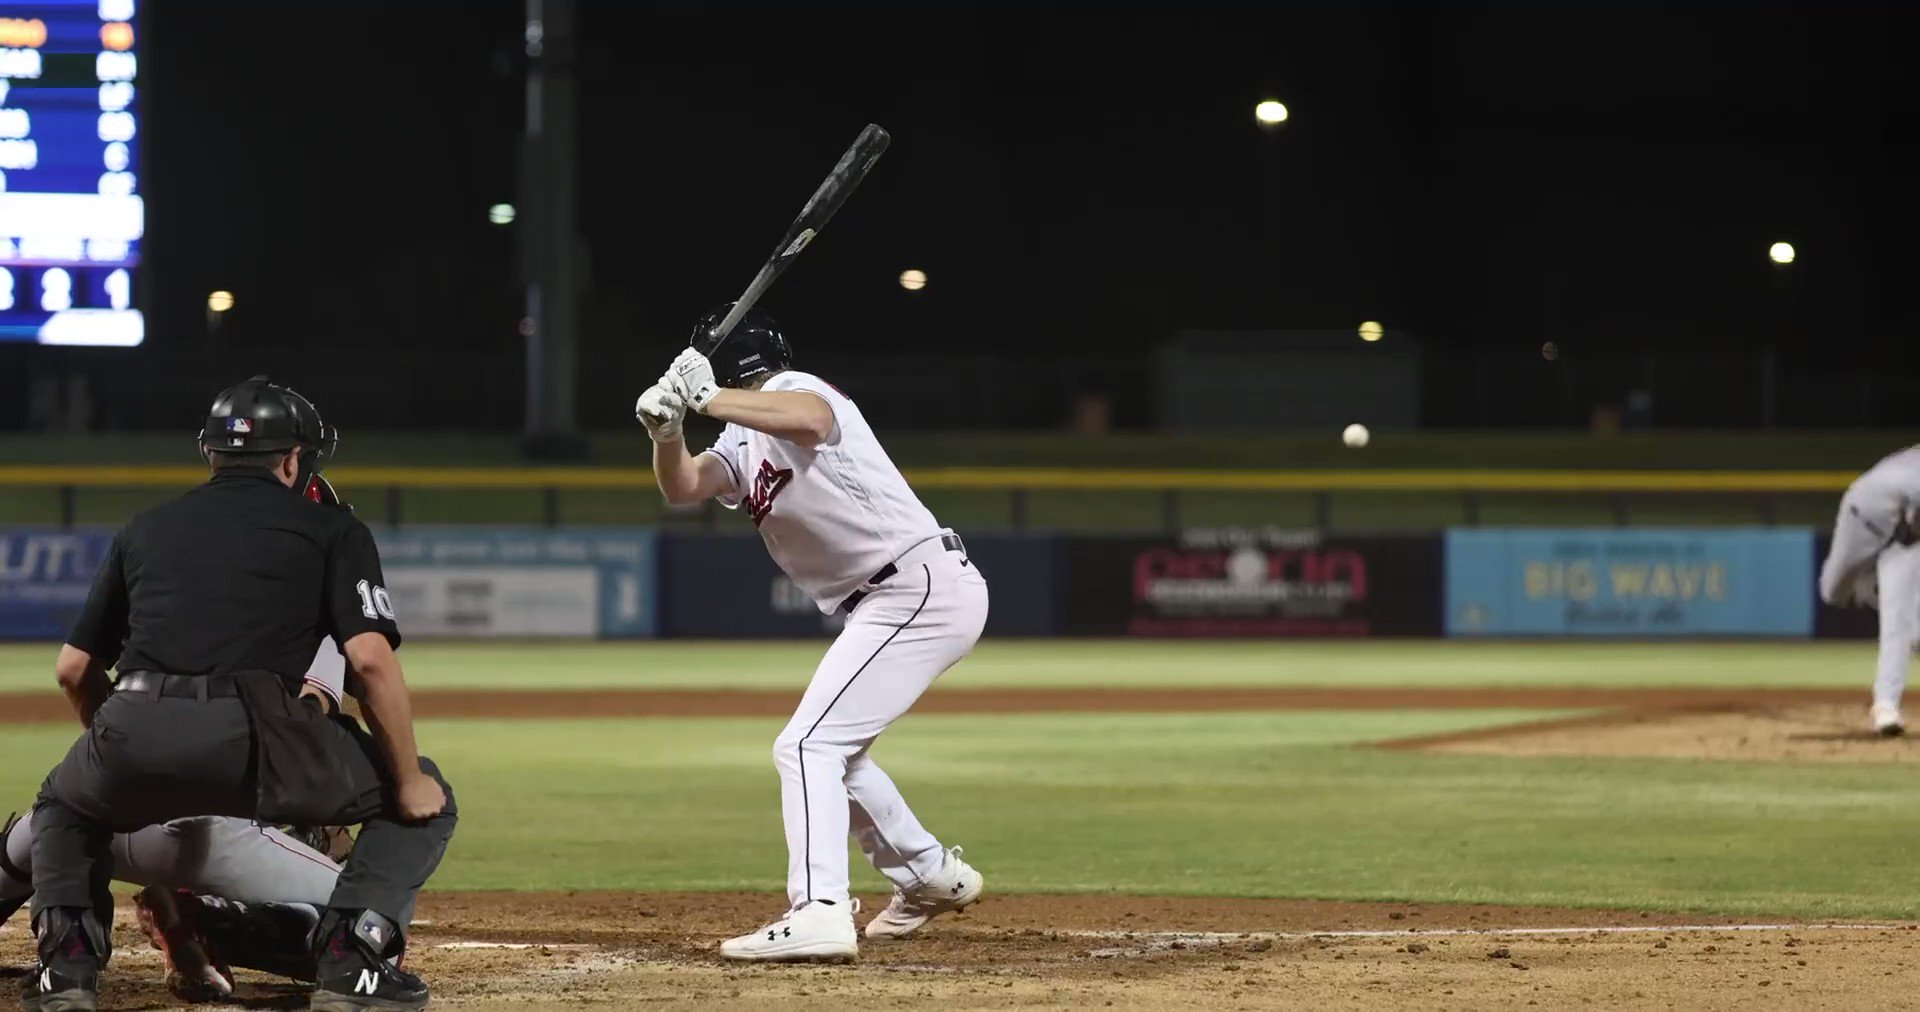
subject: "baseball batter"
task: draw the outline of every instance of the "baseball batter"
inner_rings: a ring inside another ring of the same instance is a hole
[[[989,610],[987,584],[952,531],[942,527],[905,482],[855,404],[825,380],[791,369],[791,347],[771,318],[750,310],[724,342],[715,342],[711,331],[732,306],[723,306],[697,324],[691,346],[639,400],[635,411],[653,439],[654,473],[669,504],[693,504],[710,497],[745,512],[781,569],[827,613],[845,612],[847,623],[816,669],[797,710],[774,744],[789,857],[787,915],[759,930],[721,943],[725,958],[764,961],[851,959],[858,950],[845,842],[850,832],[870,861],[895,887],[892,902],[864,928],[871,939],[904,937],[937,914],[966,907],[982,894],[983,877],[924,828],[868,749],[942,673],[972,651]],[[695,457],[685,449],[681,425],[688,408],[727,423],[714,445]]]
[[[1854,481],[1842,497],[1830,551],[1821,569],[1819,589],[1822,599],[1831,605],[1877,607],[1879,614],[1879,655],[1870,716],[1872,728],[1884,736],[1904,733],[1901,699],[1913,650],[1920,642],[1920,525],[1920,445],[1890,454]]]

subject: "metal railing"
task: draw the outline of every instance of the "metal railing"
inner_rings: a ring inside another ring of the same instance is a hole
[[[1664,470],[1234,470],[949,467],[908,469],[906,478],[920,492],[994,492],[1006,494],[1006,525],[1018,530],[1029,527],[1035,493],[1117,493],[1158,495],[1160,527],[1176,530],[1184,525],[1189,497],[1208,494],[1279,493],[1309,496],[1313,523],[1324,530],[1333,527],[1334,497],[1346,493],[1396,493],[1456,499],[1463,523],[1479,524],[1487,497],[1522,495],[1601,497],[1616,524],[1631,523],[1633,501],[1641,497],[1734,496],[1753,503],[1756,521],[1774,523],[1772,504],[1784,497],[1819,497],[1830,502],[1857,476],[1851,471]],[[365,466],[331,469],[328,475],[359,498],[379,494],[389,526],[406,521],[408,491],[447,490],[537,492],[539,524],[554,527],[564,524],[563,493],[616,491],[654,495],[654,475],[645,468],[446,468]],[[77,523],[82,490],[184,489],[204,480],[207,472],[195,467],[88,465],[0,466],[0,488],[50,489],[58,500],[58,523],[69,528]],[[713,524],[715,511],[695,509],[691,514]]]

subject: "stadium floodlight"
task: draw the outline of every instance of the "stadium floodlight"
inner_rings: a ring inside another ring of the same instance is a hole
[[[209,294],[207,305],[209,312],[216,313],[223,313],[228,311],[233,307],[235,300],[231,292],[223,290],[217,290]]]
[[[499,203],[491,206],[488,213],[489,221],[496,225],[506,225],[512,223],[516,216],[516,209],[512,204],[504,203]]]
[[[1793,263],[1797,255],[1794,246],[1787,242],[1782,241],[1773,243],[1769,250],[1769,258],[1776,264],[1784,265]]]
[[[909,291],[917,291],[925,288],[928,282],[928,278],[925,272],[918,269],[906,269],[899,276],[898,282],[901,287]]]
[[[1358,326],[1358,335],[1362,341],[1371,343],[1380,341],[1384,334],[1383,326],[1378,321],[1365,321]]]
[[[1268,99],[1258,103],[1254,109],[1256,120],[1264,126],[1274,126],[1285,122],[1289,117],[1288,107],[1276,100]]]

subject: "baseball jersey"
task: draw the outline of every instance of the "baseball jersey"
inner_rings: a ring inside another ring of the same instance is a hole
[[[724,463],[729,482],[716,498],[728,508],[744,507],[777,565],[828,614],[859,586],[914,545],[946,532],[911,489],[854,403],[830,384],[811,374],[789,370],[775,374],[760,389],[767,391],[806,391],[820,396],[833,410],[835,425],[826,442],[807,447],[729,422],[708,451]]]
[[[1847,497],[1897,512],[1903,504],[1908,511],[1920,506],[1920,445],[1889,454],[1854,481],[1848,490]]]

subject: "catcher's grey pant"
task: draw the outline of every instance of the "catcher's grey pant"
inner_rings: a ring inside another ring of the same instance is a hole
[[[156,692],[115,692],[101,705],[89,729],[45,780],[34,811],[33,875],[35,916],[46,907],[90,907],[110,917],[111,835],[194,815],[254,816],[257,802],[250,717],[238,698],[161,697]],[[411,922],[416,894],[437,867],[458,820],[453,794],[430,759],[421,758],[421,770],[436,779],[448,793],[445,811],[421,824],[398,821],[376,746],[364,732],[353,734],[336,721],[337,751],[358,791],[358,800],[333,823],[362,826],[354,849],[326,904],[336,909],[370,909],[403,926]]]
[[[247,903],[305,904],[324,908],[339,878],[340,866],[324,855],[281,831],[237,817],[204,816],[180,819],[112,837],[113,879],[136,885],[180,889]],[[25,897],[31,892],[33,819],[30,813],[17,822],[0,846],[0,904]]]

